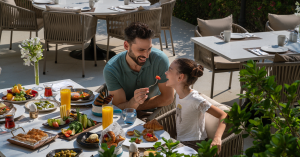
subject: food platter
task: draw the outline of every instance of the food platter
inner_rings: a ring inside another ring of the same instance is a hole
[[[91,105],[93,103],[96,98],[94,95],[93,99],[85,102],[77,102],[79,101],[75,102],[71,101],[71,105],[76,106],[87,105]],[[55,96],[55,100],[59,102],[61,102],[60,98],[61,100],[61,98],[60,94],[58,94]],[[97,94],[97,92],[93,92],[93,95]]]
[[[14,107],[16,110],[14,115],[14,119],[21,117],[25,112],[25,110],[24,106],[16,105],[14,105]],[[5,119],[4,118],[0,118],[0,122],[5,122]]]
[[[99,148],[99,142],[95,143],[90,143],[86,142],[86,139],[92,134],[96,134],[91,132],[85,132],[87,133],[83,133],[78,136],[76,140],[77,142],[78,143],[82,146],[88,148]],[[97,134],[98,136],[99,139],[101,136],[101,134]]]
[[[56,153],[67,150],[72,150],[77,153],[77,155],[73,157],[79,157],[80,155],[83,151],[81,148],[64,148],[62,149],[56,149],[49,152],[46,157],[54,157]]]
[[[89,96],[87,97],[82,98],[84,99],[72,99],[72,96],[71,99],[71,103],[78,103],[89,102],[94,100],[94,95],[93,91],[87,89],[79,88],[72,88],[71,91],[71,95],[75,95],[73,94],[83,92],[89,94]]]
[[[154,132],[156,136],[158,139],[158,141],[153,142],[149,142],[144,139],[143,136],[138,137],[140,138],[144,141],[141,143],[136,145],[140,148],[152,148],[155,143],[157,142],[161,142],[162,145],[166,143],[162,140],[162,136],[163,137],[168,140],[170,139],[170,134],[164,130],[159,130]],[[144,125],[140,125],[136,126],[132,128],[124,128],[124,130],[125,132],[130,131],[137,130],[141,132],[145,129],[143,126]],[[131,143],[132,142],[129,142],[131,138],[136,137],[134,136],[130,136],[126,134],[126,138],[123,144],[124,145],[129,147]]]
[[[23,101],[17,101],[3,100],[4,102],[17,103],[25,103],[36,99],[39,95],[39,93],[37,92],[34,97],[33,97],[30,99]],[[0,98],[1,98],[7,95],[7,91],[3,91],[5,92],[0,93]]]
[[[38,109],[39,112],[46,112],[56,110],[57,107],[59,107],[59,105],[56,101],[44,99],[37,99],[39,100],[34,100],[30,101],[25,104],[25,108],[29,109],[29,106],[32,104],[42,101],[50,101],[48,102],[54,105],[54,107],[52,108],[44,109],[40,110],[42,109]]]

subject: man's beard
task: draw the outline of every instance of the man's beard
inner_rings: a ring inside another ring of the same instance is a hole
[[[136,57],[132,51],[132,50],[130,47],[128,53],[129,56],[137,65],[142,66],[146,63],[144,62],[139,62],[138,58],[146,58],[142,56],[140,56]]]

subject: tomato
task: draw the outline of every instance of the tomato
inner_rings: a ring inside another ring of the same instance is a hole
[[[59,127],[59,124],[56,122],[54,122],[52,123],[53,127]]]
[[[71,135],[72,134],[72,130],[69,130],[65,133]]]
[[[31,90],[31,94],[37,94],[37,91],[33,90]]]
[[[93,121],[96,126],[97,122],[98,121]]]
[[[70,134],[63,134],[67,137],[70,137]]]

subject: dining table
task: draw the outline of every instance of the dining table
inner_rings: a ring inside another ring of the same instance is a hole
[[[16,145],[10,143],[6,140],[12,137],[11,132],[0,131],[0,157],[15,157],[19,156],[26,157],[39,156],[37,157],[45,156],[51,151],[55,149],[59,149],[64,148],[68,149],[77,148],[82,148],[83,152],[79,157],[99,157],[98,152],[99,148],[86,148],[81,146],[76,140],[76,138],[70,141],[58,138],[54,141],[39,148],[33,150]],[[43,126],[42,123],[47,122],[47,119],[55,118],[60,116],[60,111],[59,106],[56,110],[47,112],[39,112],[37,119],[31,119],[29,115],[29,110],[26,109],[24,113],[19,117],[15,119],[15,122],[18,127],[22,127],[26,132],[34,128],[54,134],[58,134],[62,131],[59,129],[54,129]],[[125,124],[120,114],[114,113],[113,117],[113,121],[116,122],[125,130],[133,129],[132,128],[145,123],[145,122],[137,118],[135,122],[131,125]],[[102,117],[94,116],[92,113],[92,105],[86,105],[84,106],[71,106],[71,109],[80,108],[80,112],[87,115],[90,118],[98,122],[102,122]],[[76,88],[84,88],[84,87],[70,79],[62,80],[48,82],[44,82],[54,84],[63,82]],[[122,148],[123,150],[122,157],[129,157],[129,147],[123,145]],[[102,125],[90,131],[91,132],[100,134],[103,129]],[[44,91],[39,91],[39,95],[36,99],[44,98]],[[30,85],[24,85],[25,89],[29,89],[35,86],[35,84]],[[139,148],[140,155],[143,155],[143,152],[147,149],[143,148]],[[24,107],[24,103],[13,103],[19,107]],[[0,121],[0,130],[4,127],[4,123]],[[0,93],[1,93],[9,89],[0,89]],[[59,94],[59,91],[53,93],[54,95]],[[22,129],[16,131],[17,134],[20,130],[22,134]],[[183,147],[185,145],[180,144],[179,147]],[[67,127],[64,128],[67,129]]]
[[[104,20],[105,20],[106,16],[111,15],[122,14],[131,12],[136,11],[139,6],[150,6],[150,2],[146,0],[141,2],[141,1],[130,0],[128,5],[124,5],[124,0],[97,0],[99,1],[95,2],[94,9],[89,10],[85,11],[82,11],[82,13],[92,15],[99,19]],[[42,1],[49,2],[53,0],[36,0],[32,0],[32,5],[36,8],[42,10],[46,10],[46,5],[55,7],[68,8],[72,9],[73,8],[80,8],[89,7],[89,0],[59,0],[58,4],[52,2],[51,4],[46,4]],[[93,42],[94,38],[92,38],[90,43],[89,45],[85,50],[85,60],[94,60],[94,46]],[[97,60],[102,60],[106,59],[106,50],[104,50],[100,48],[96,45]],[[81,49],[79,50],[75,50],[70,53],[70,56],[77,59],[82,59],[82,51]],[[118,9],[123,6],[124,7],[133,7],[136,9],[123,10],[125,9]],[[111,56],[115,55],[114,51],[110,51],[109,55]],[[111,8],[114,7],[114,9]]]
[[[278,45],[278,35],[285,35],[288,39],[290,32],[286,30],[282,31],[263,32],[251,33],[251,37],[247,37],[244,39],[236,40],[228,42],[224,42],[223,40],[218,37],[214,36],[198,37],[191,37],[191,41],[210,51],[215,54],[220,56],[232,62],[245,62],[248,60],[253,60],[274,59],[275,54],[270,53],[267,55],[259,55],[251,52],[247,49],[258,48],[269,45]],[[283,46],[287,48],[291,51],[296,55],[300,55],[300,45],[299,41],[294,43],[294,42],[289,41]],[[256,38],[253,40],[250,38]]]

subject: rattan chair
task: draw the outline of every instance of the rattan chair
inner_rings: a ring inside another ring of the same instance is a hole
[[[175,106],[175,98],[174,96],[174,101],[169,105],[168,106],[160,107],[153,112],[153,114],[152,114],[148,117],[147,117],[146,121],[149,121],[157,117],[162,115],[171,110],[175,108],[176,104]],[[109,92],[108,94],[108,90],[106,85],[104,82],[104,84],[100,86],[96,91],[95,89],[95,92],[100,93],[105,92],[105,96],[108,96]]]
[[[274,31],[273,27],[272,29],[269,22],[270,21],[267,21],[265,26],[265,30],[266,32],[270,31]]]
[[[233,133],[228,136],[223,138],[222,140],[221,151],[219,155],[219,157],[229,157],[234,155],[238,155],[242,154],[243,148],[244,143],[243,145],[244,140],[242,137],[243,132],[236,134]],[[176,109],[172,109],[172,110],[167,112],[160,116],[156,118],[161,125],[163,125],[164,129],[165,130],[170,134],[171,138],[177,139],[176,122]],[[224,105],[227,106],[228,108],[232,108],[230,106]],[[206,123],[205,123],[205,125],[210,125]],[[225,127],[229,127],[231,126],[227,126]]]
[[[239,62],[231,62],[217,55],[203,47],[197,44],[194,44],[194,58],[196,62],[202,65],[206,68],[212,71],[212,77],[211,92],[210,97],[213,98],[214,81],[215,73],[230,72],[231,72],[230,76],[229,85],[229,89],[231,89],[232,75],[233,71],[239,71]],[[242,27],[238,25],[233,23],[232,26],[232,32],[237,33],[246,33],[249,32]],[[199,28],[200,27],[196,26],[195,31],[195,37],[202,37],[202,36],[199,32]],[[219,64],[218,66],[224,68],[216,68],[217,64]]]
[[[44,22],[43,24],[42,13],[40,10],[36,9],[32,6],[32,2],[27,0],[23,1],[24,0],[15,0],[17,6],[16,6],[3,2],[0,0],[0,43],[1,41],[2,31],[5,30],[9,30],[11,31],[10,42],[10,46],[9,48],[11,51],[12,47],[12,43],[13,31],[30,31],[30,39],[31,37],[31,32],[34,31],[36,32],[36,36],[38,37],[38,31],[43,28]]]
[[[265,69],[267,72],[267,76],[271,76],[274,75],[275,77],[275,81],[276,81],[278,85],[282,85],[284,88],[284,84],[291,84],[297,80],[300,80],[300,62],[287,62],[285,63],[256,63],[256,66],[259,68],[266,67]],[[288,101],[284,93],[287,91],[283,88],[280,94],[282,96],[280,102],[282,102],[284,103]],[[240,89],[240,94],[242,94],[245,89],[241,87],[246,83],[244,82],[240,82],[241,90]],[[245,69],[244,65],[242,63],[240,66],[240,69]],[[300,95],[300,88],[298,88],[297,93],[297,95]],[[239,100],[239,104],[241,107],[242,103],[242,99]],[[300,100],[300,98],[298,97],[296,101]]]
[[[173,56],[175,56],[175,53],[173,41],[171,28],[172,22],[172,17],[173,11],[176,1],[177,0],[172,0],[168,2],[161,5],[162,9],[161,24],[161,30],[164,30],[164,35],[166,44],[166,48],[168,48],[167,40],[166,35],[166,30],[169,30],[170,34],[171,41],[173,53]]]
[[[84,44],[88,42],[91,38],[95,38],[97,23],[97,19],[91,15],[79,13],[63,12],[56,12],[44,11],[43,14],[45,28],[44,31],[45,44],[47,48],[49,43],[56,44],[56,48],[55,63],[57,63],[57,44],[61,44],[65,43],[72,44],[78,44],[82,46],[82,77],[85,77],[85,65]],[[95,39],[94,41],[94,50],[95,66],[97,65],[96,48]],[[46,51],[44,54],[44,66],[43,73],[45,76],[46,68]]]
[[[131,24],[133,22],[139,22],[146,23],[149,27],[151,29],[154,31],[154,38],[159,38],[161,50],[162,50],[161,33],[161,21],[160,23],[162,9],[161,7],[149,10],[146,10],[138,11],[117,15],[110,15],[106,16],[107,30],[108,37],[107,40],[107,57],[106,59],[108,62],[109,58],[109,39],[110,37],[114,37],[119,39],[124,40],[124,32],[125,28]]]

